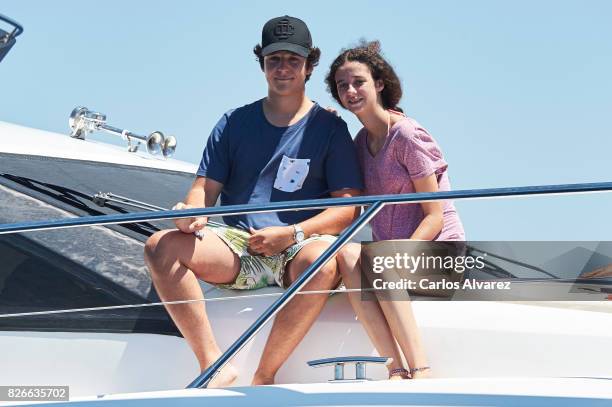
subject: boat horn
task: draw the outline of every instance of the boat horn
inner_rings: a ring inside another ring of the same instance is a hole
[[[141,142],[145,142],[148,153],[155,155],[160,153],[166,158],[170,157],[175,153],[177,142],[175,136],[165,136],[161,131],[155,131],[147,136],[138,135],[130,131],[113,127],[106,123],[106,115],[98,112],[94,112],[85,107],[77,107],[70,113],[69,126],[71,130],[70,136],[74,138],[85,139],[85,135],[94,131],[103,131],[120,136],[128,142],[128,151],[132,152],[136,152]]]

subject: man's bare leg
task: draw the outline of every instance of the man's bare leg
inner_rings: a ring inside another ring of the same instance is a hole
[[[277,372],[306,334],[322,310],[330,294],[313,294],[311,295],[297,295],[277,314],[267,341],[257,370],[252,381],[253,385],[273,384]],[[326,242],[316,241],[302,248],[288,266],[285,274],[286,280],[285,284],[294,282],[305,269],[316,260],[323,251],[330,245]],[[339,281],[335,259],[332,259],[315,275],[303,289],[303,291],[329,290],[335,287]]]
[[[145,260],[149,268],[156,289],[162,301],[203,300],[203,294],[197,278],[213,283],[228,283],[234,281],[240,269],[240,260],[215,233],[206,230],[202,240],[197,239],[194,235],[186,234],[176,230],[168,230],[155,233],[149,238],[145,246]],[[169,305],[165,307],[185,339],[197,357],[201,370],[207,369],[222,353],[215,340],[206,312],[204,301],[181,304]],[[231,384],[237,378],[237,371],[229,364],[210,382],[209,387],[223,387]]]

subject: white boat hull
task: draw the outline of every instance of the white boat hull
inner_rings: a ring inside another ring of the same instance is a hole
[[[603,312],[492,302],[415,301],[413,305],[425,342],[435,377],[445,380],[428,382],[417,386],[435,386],[435,392],[447,393],[458,383],[479,383],[483,380],[490,380],[497,385],[505,383],[507,377],[572,378],[596,378],[612,387],[612,365],[609,357],[612,346],[612,316],[609,303],[600,305]],[[157,391],[183,388],[199,373],[195,359],[183,339],[165,335],[56,332],[0,332],[0,346],[6,350],[0,372],[0,383],[20,385],[69,385],[71,397],[83,397],[110,394]],[[334,376],[331,368],[308,368],[305,361],[319,358],[354,355],[377,355],[360,324],[355,318],[345,294],[333,295],[318,321],[277,375],[277,384],[325,383]],[[275,298],[271,297],[243,298],[212,302],[206,306],[221,348],[227,348]],[[269,330],[268,325],[239,354],[232,363],[241,371],[237,386],[248,386],[258,361]],[[368,366],[368,376],[376,380],[386,379],[386,369],[380,366]],[[347,377],[353,374],[347,366]]]

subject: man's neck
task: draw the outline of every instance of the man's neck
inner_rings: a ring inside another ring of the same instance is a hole
[[[304,91],[297,95],[283,96],[269,92],[268,96],[263,100],[263,110],[267,120],[274,126],[283,127],[289,126],[296,123],[306,115],[312,107],[314,103],[306,96]]]

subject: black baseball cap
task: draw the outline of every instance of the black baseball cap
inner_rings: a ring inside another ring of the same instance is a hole
[[[278,51],[287,51],[295,53],[303,57],[307,57],[312,47],[312,40],[310,32],[305,22],[297,18],[285,15],[285,16],[274,18],[268,21],[264,26],[262,32],[262,55],[265,56]]]

